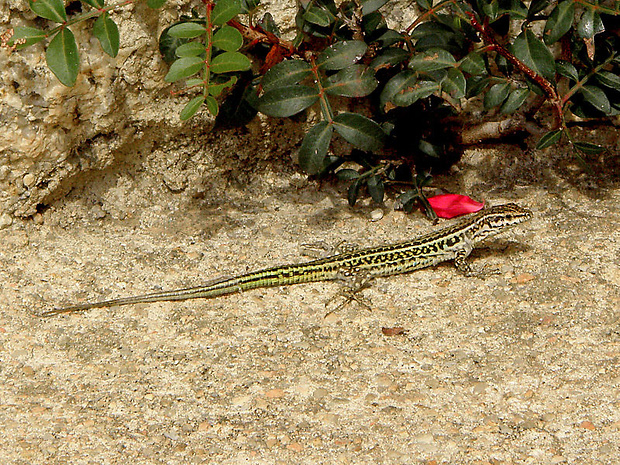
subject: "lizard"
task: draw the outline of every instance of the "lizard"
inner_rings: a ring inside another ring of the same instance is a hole
[[[532,212],[513,203],[487,208],[462,218],[452,225],[407,241],[351,251],[303,263],[278,266],[238,275],[234,277],[210,282],[200,286],[81,304],[50,310],[41,314],[45,317],[88,310],[94,308],[164,301],[178,301],[199,298],[212,298],[253,289],[320,281],[342,280],[364,282],[357,289],[364,288],[366,283],[375,278],[410,272],[451,260],[459,271],[468,276],[479,275],[470,266],[467,259],[475,246],[488,237],[494,236],[532,218]]]

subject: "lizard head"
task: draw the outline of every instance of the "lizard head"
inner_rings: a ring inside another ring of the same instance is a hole
[[[502,232],[523,222],[530,220],[533,215],[531,211],[512,203],[496,206],[480,211],[474,221],[472,230],[475,240],[479,241]]]

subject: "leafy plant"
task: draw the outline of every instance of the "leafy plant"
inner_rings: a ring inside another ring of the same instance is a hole
[[[74,86],[79,72],[79,57],[77,43],[74,35],[70,28],[74,24],[94,18],[98,18],[92,24],[92,33],[99,41],[104,52],[114,58],[118,54],[120,42],[118,27],[109,15],[109,11],[133,2],[125,1],[105,6],[104,0],[84,0],[92,9],[88,12],[79,14],[69,18],[62,0],[29,0],[29,5],[32,11],[38,16],[58,24],[51,29],[46,31],[31,27],[15,27],[3,42],[3,46],[8,46],[18,50],[39,42],[47,38],[51,38],[46,50],[46,61],[48,66],[61,83],[67,86]],[[166,0],[150,0],[146,3],[153,8],[160,8]]]
[[[205,3],[206,15],[204,19],[194,19],[177,23],[163,32],[160,41],[164,56],[170,48],[174,53],[175,58],[165,78],[165,82],[174,82],[185,79],[187,88],[197,88],[201,90],[201,94],[191,99],[182,111],[180,116],[182,120],[190,119],[204,103],[212,115],[217,116],[220,108],[216,99],[227,88],[234,86],[238,78],[230,73],[242,72],[251,68],[251,62],[248,57],[238,51],[243,45],[243,37],[239,31],[225,23],[241,13],[243,5],[237,0],[219,0],[216,4],[211,2]],[[190,79],[194,75],[201,76]]]
[[[296,34],[292,41],[283,40],[272,16],[268,12],[256,22],[257,0],[203,0],[203,8],[166,29],[160,37],[160,51],[171,67],[164,79],[168,82],[186,81],[180,92],[195,94],[180,113],[183,120],[192,117],[203,105],[220,120],[246,122],[257,111],[273,117],[292,117],[314,106],[318,109],[299,149],[299,163],[305,171],[316,176],[333,172],[349,183],[349,202],[354,204],[364,186],[375,201],[382,201],[386,185],[411,185],[402,198],[405,208],[424,198],[422,188],[431,177],[412,175],[407,163],[414,162],[419,169],[431,160],[446,161],[458,140],[450,128],[461,127],[461,143],[472,125],[462,107],[467,100],[480,99],[490,118],[514,120],[513,130],[527,131],[526,119],[534,119],[542,108],[551,108],[555,120],[538,142],[537,148],[544,149],[566,137],[580,157],[598,153],[605,148],[575,139],[569,126],[570,118],[602,118],[620,114],[619,4],[610,0],[533,0],[527,4],[519,0],[416,0],[420,16],[402,32],[389,27],[379,9],[389,0],[346,0],[338,5],[332,0],[301,0],[295,20]],[[129,0],[107,5],[101,0],[82,0],[93,9],[69,18],[62,0],[29,0],[32,11],[57,25],[46,31],[30,27],[17,28],[2,37],[3,45],[19,49],[50,38],[46,51],[47,65],[64,85],[74,85],[79,71],[78,48],[69,26],[93,18],[92,30],[106,53],[115,57],[119,48],[118,30],[108,12],[139,0]],[[349,154],[331,149],[337,136],[352,145]],[[366,99],[362,110],[350,110],[352,99]],[[499,128],[476,138],[506,136]],[[166,0],[146,0],[151,8],[160,8]]]

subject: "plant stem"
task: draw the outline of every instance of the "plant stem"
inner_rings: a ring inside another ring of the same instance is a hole
[[[98,9],[94,9],[82,14],[72,17],[62,24],[52,29],[48,32],[48,36],[55,33],[61,29],[85,20],[95,17],[99,16],[104,13],[118,8],[130,4],[135,3],[136,0],[124,0],[117,3],[112,4]]]
[[[552,84],[542,76],[538,74],[529,67],[495,40],[493,36],[480,24],[473,13],[467,12],[472,26],[480,35],[483,41],[493,50],[505,58],[543,90],[554,107],[559,125],[563,118],[563,104]]]
[[[608,64],[615,59],[616,55],[612,55],[603,62],[590,71],[586,76],[580,80],[572,87],[568,91],[561,99],[562,105],[563,106],[567,103],[570,98],[583,87],[590,78],[596,74],[603,68]]]
[[[312,71],[314,75],[314,80],[317,87],[319,91],[319,99],[323,118],[331,124],[333,123],[333,117],[334,119],[333,111],[329,102],[326,96],[324,89],[322,85],[321,77],[318,71],[318,68],[315,62],[314,57],[311,60]]]
[[[209,95],[210,66],[212,51],[213,25],[211,19],[211,15],[214,5],[212,1],[205,2],[206,10],[206,19],[205,23],[206,27],[206,39],[205,60],[205,65],[203,69],[203,77],[204,89],[203,94],[205,98]]]

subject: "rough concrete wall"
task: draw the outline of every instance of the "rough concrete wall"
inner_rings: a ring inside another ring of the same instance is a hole
[[[157,40],[162,30],[194,7],[200,8],[200,2],[169,0],[162,10],[151,10],[141,1],[112,14],[121,34],[121,49],[116,59],[106,55],[91,32],[91,22],[71,26],[79,45],[81,69],[76,85],[71,88],[64,87],[46,67],[43,42],[14,53],[0,48],[0,120],[4,129],[0,132],[0,227],[10,225],[14,216],[27,217],[86,180],[84,173],[116,168],[120,163],[139,163],[142,156],[162,150],[161,173],[178,189],[186,177],[169,172],[171,165],[183,165],[190,152],[201,153],[202,172],[219,172],[228,159],[230,170],[242,169],[245,161],[281,156],[290,157],[303,136],[303,130],[298,123],[257,118],[242,135],[237,131],[220,131],[210,136],[213,120],[205,111],[184,124],[177,116],[190,97],[169,94],[175,87],[162,81],[168,67],[159,54]],[[48,28],[50,23],[34,16],[25,0],[9,0],[6,9],[0,10],[0,32],[21,25]],[[262,3],[262,11],[270,11],[282,27],[294,28],[295,2],[281,1]],[[394,22],[408,23],[414,12],[409,8],[393,8],[390,13]]]
[[[150,151],[156,146],[166,146],[168,154],[185,141],[207,136],[214,120],[204,112],[189,123],[180,122],[178,114],[190,97],[170,95],[171,85],[162,81],[168,67],[159,54],[157,40],[162,30],[199,3],[178,0],[168,2],[163,10],[155,11],[148,8],[144,2],[131,5],[112,15],[119,26],[122,46],[116,59],[107,56],[91,33],[91,23],[83,23],[71,27],[79,44],[81,70],[76,85],[71,88],[64,87],[46,67],[43,43],[10,54],[7,49],[0,49],[0,117],[3,127],[0,137],[0,223],[10,224],[12,215],[24,217],[34,214],[39,206],[64,193],[74,184],[76,176],[90,170],[102,170]],[[11,1],[0,15],[0,30],[4,31],[11,26],[26,25],[47,28],[48,22],[35,18],[26,1]],[[264,152],[246,141],[235,145],[249,154]],[[252,133],[262,132],[261,125],[258,121]],[[217,137],[210,142],[218,147]],[[290,6],[279,8],[286,13]]]

